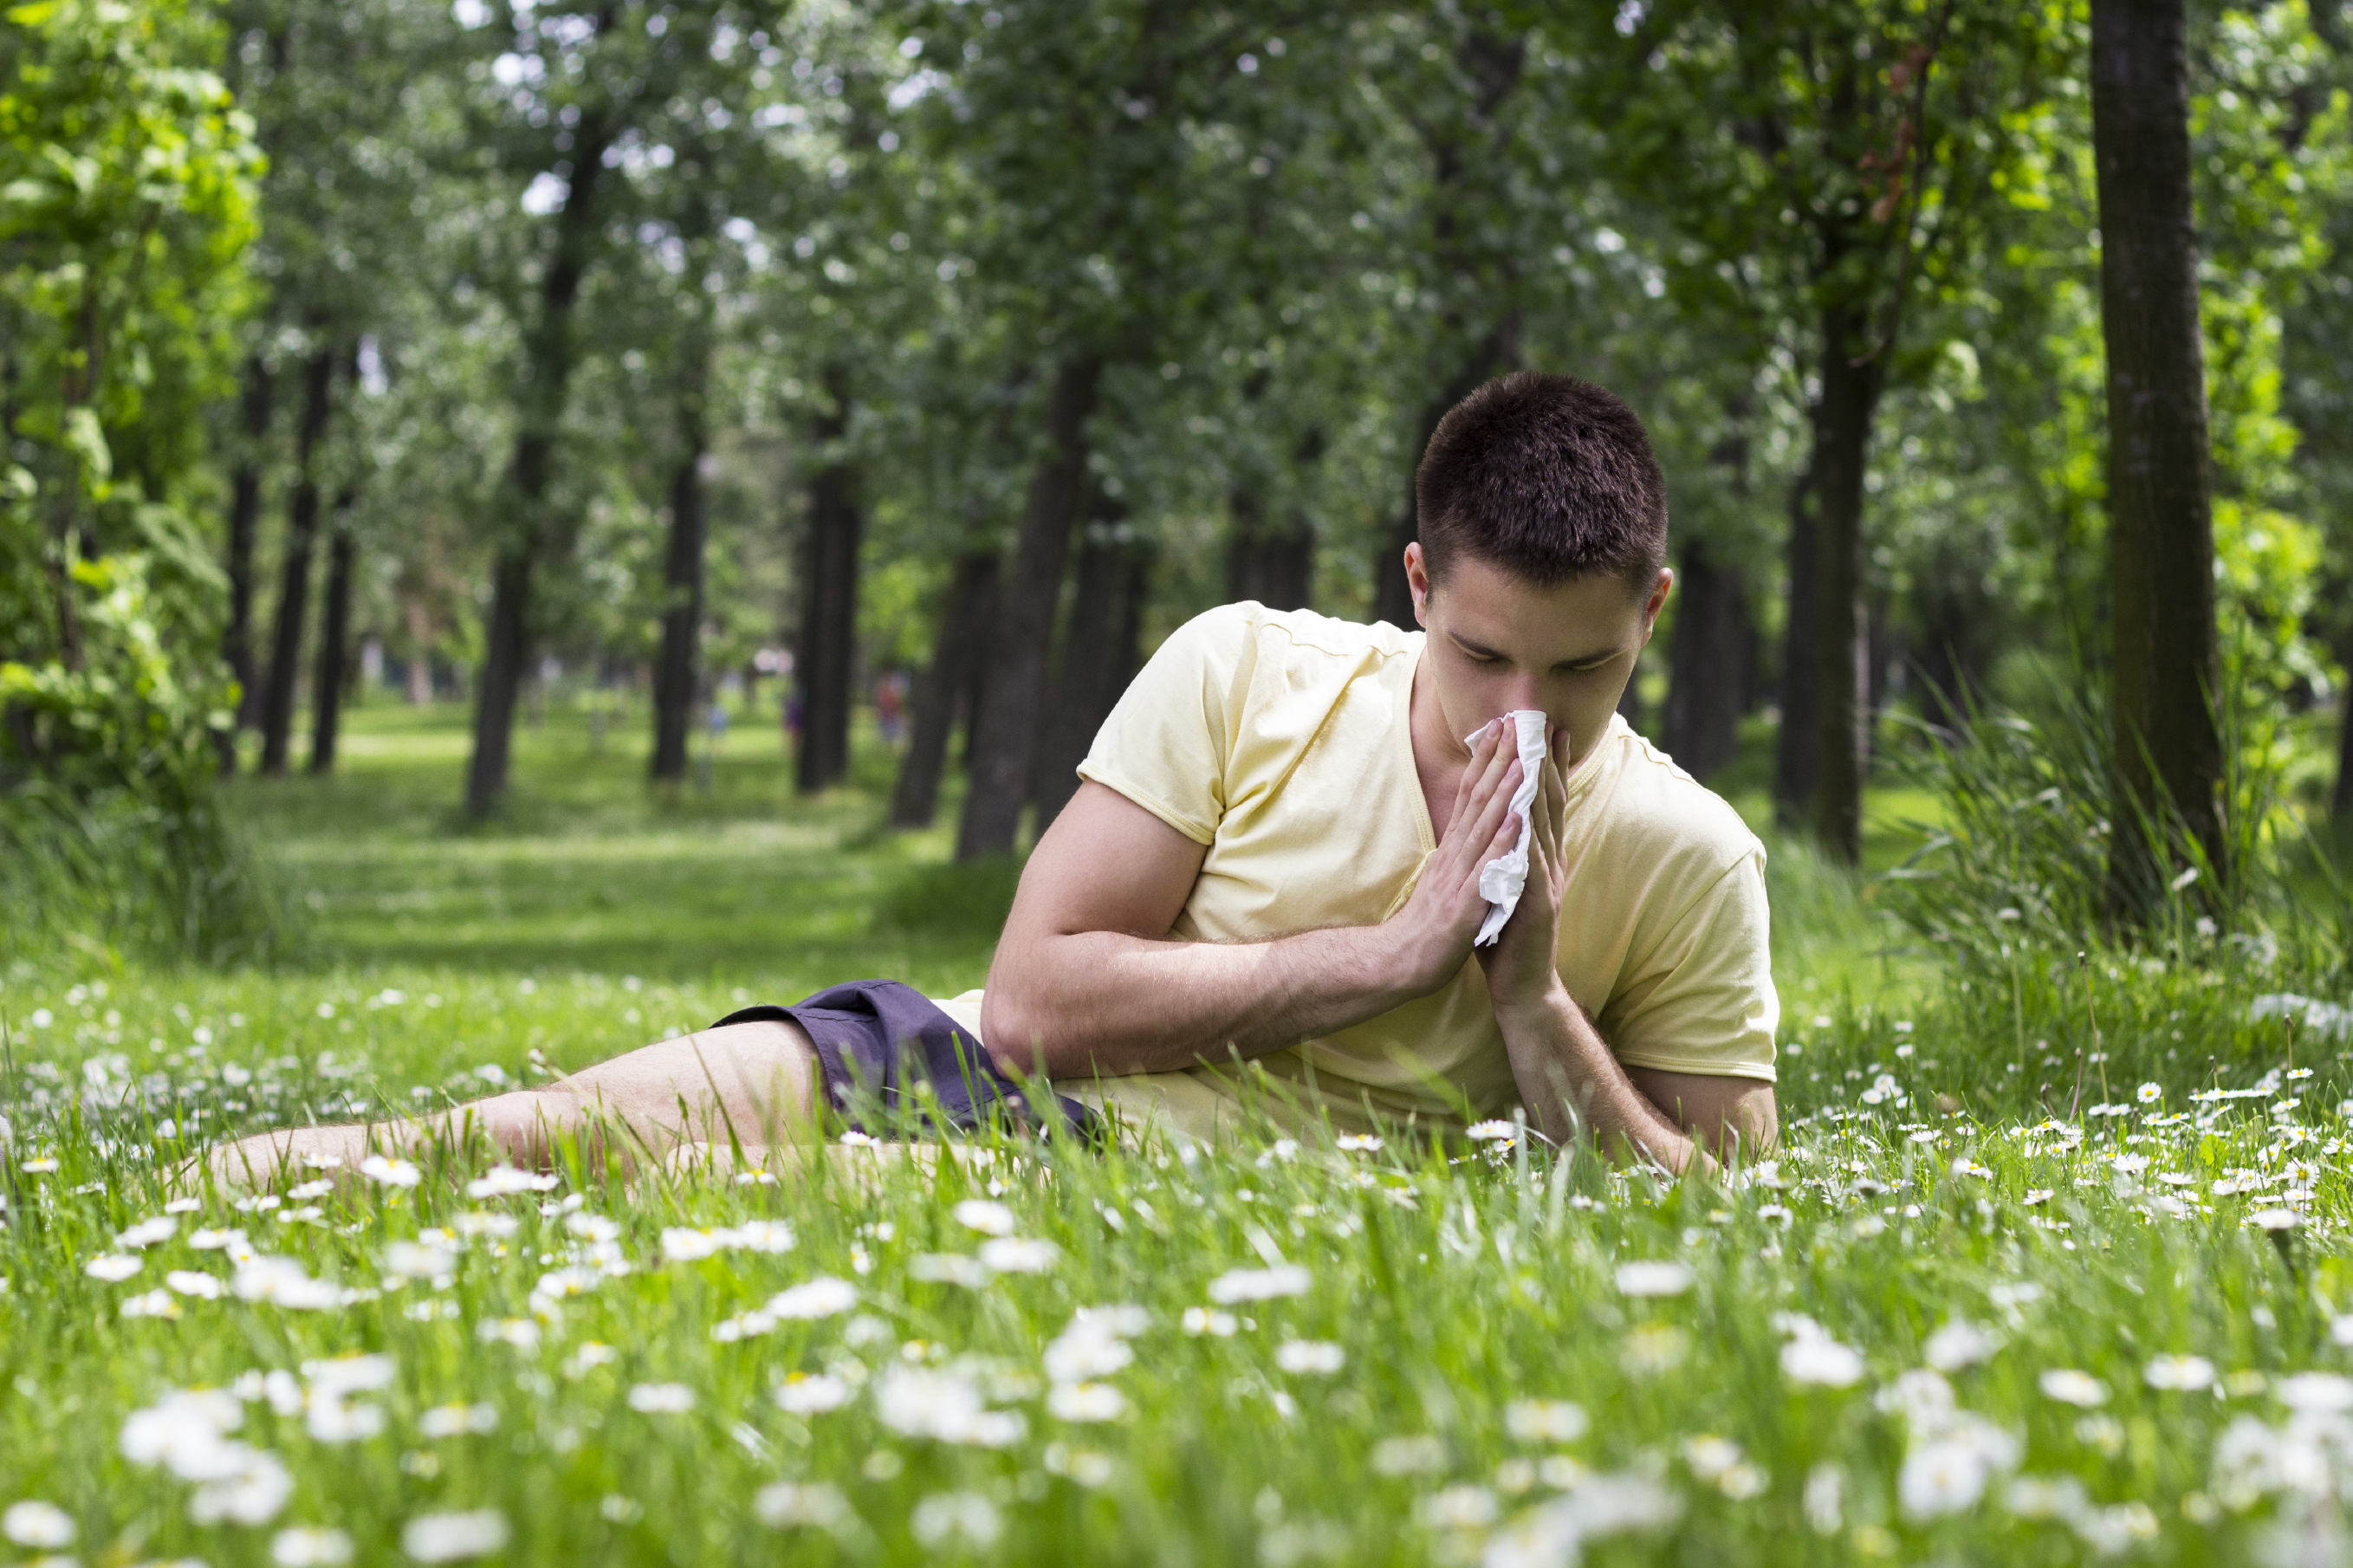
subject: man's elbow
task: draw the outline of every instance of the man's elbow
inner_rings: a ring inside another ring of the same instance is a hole
[[[1777,1103],[1771,1085],[1759,1083],[1754,1089],[1739,1094],[1704,1121],[1697,1121],[1686,1130],[1722,1163],[1746,1162],[1771,1152],[1778,1143],[1778,1130]]]
[[[1018,1079],[1049,1071],[1043,1010],[1033,1006],[1017,985],[993,985],[984,996],[980,1026],[983,1047],[997,1073]]]

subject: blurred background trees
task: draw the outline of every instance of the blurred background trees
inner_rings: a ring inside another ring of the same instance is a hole
[[[1481,379],[1518,365],[1588,376],[1626,395],[1651,426],[1669,475],[1681,585],[1623,710],[1696,774],[1760,790],[1840,858],[1860,853],[1864,782],[1913,720],[1952,727],[1973,703],[2106,684],[2125,610],[2110,568],[2139,549],[2110,525],[2114,321],[2101,291],[2142,229],[2100,222],[2116,171],[2095,162],[2094,9],[1934,0],[1235,8],[1159,0],[647,3],[562,11],[545,0],[220,0],[216,5],[40,0],[0,30],[0,399],[10,440],[0,498],[7,784],[197,792],[215,765],[331,770],[348,700],[466,704],[470,762],[451,794],[474,816],[501,808],[514,729],[554,701],[644,729],[653,786],[685,787],[698,735],[726,720],[776,728],[780,781],[814,792],[842,783],[868,725],[896,751],[891,823],[915,827],[955,807],[961,857],[1012,851],[1069,798],[1073,765],[1130,673],[1183,618],[1229,597],[1398,620],[1414,460],[1440,413]],[[2352,626],[2343,504],[2353,493],[2346,16],[2292,4],[2185,12],[2180,53],[2210,458],[2216,731],[2324,805],[2346,794],[2332,748]]]

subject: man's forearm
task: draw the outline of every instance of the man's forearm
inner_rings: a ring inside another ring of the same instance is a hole
[[[1201,1062],[1260,1055],[1376,1017],[1428,989],[1416,981],[1391,926],[1320,930],[1252,944],[1157,941],[1111,932],[1090,932],[1050,938],[1012,973],[993,974],[982,1026],[987,1046],[999,1065],[1065,1077],[1180,1070]]]
[[[1586,1132],[1612,1158],[1633,1149],[1678,1173],[1702,1154],[1695,1142],[1633,1083],[1582,1009],[1563,989],[1544,1000],[1520,1008],[1498,1008],[1497,1016],[1516,1083],[1536,1129],[1559,1144]]]

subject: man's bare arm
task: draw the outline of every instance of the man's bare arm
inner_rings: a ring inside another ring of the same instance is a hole
[[[1702,1075],[1630,1067],[1626,1074],[1642,1096],[1717,1160],[1728,1162],[1736,1157],[1745,1163],[1762,1156],[1778,1144],[1778,1106],[1772,1083],[1746,1077]]]
[[[1514,1075],[1535,1129],[1559,1142],[1582,1132],[1615,1159],[1636,1152],[1679,1173],[1702,1158],[1753,1157],[1778,1139],[1778,1118],[1773,1086],[1764,1080],[1630,1068],[1621,1065],[1575,1001],[1560,990],[1535,1004],[1496,1011]]]
[[[1383,925],[1315,931],[1250,944],[1170,941],[1169,934],[1198,874],[1207,850],[1112,789],[1085,782],[1040,840],[1025,871],[989,974],[981,1027],[991,1057],[1001,1068],[1067,1076],[1164,1071],[1272,1050],[1376,1016],[1446,983],[1462,966],[1485,905],[1476,889],[1480,867],[1508,847],[1516,830],[1506,811],[1517,764],[1492,733],[1482,733],[1447,830],[1404,910]]]
[[[1736,1144],[1749,1154],[1770,1144],[1778,1131],[1772,1087],[1764,1081],[1623,1067],[1561,981],[1556,963],[1560,904],[1566,879],[1565,738],[1556,735],[1535,805],[1528,880],[1521,900],[1496,947],[1481,952],[1493,1006],[1517,1086],[1538,1131],[1558,1142],[1582,1131],[1614,1159],[1636,1151],[1679,1173],[1706,1157],[1725,1158]]]

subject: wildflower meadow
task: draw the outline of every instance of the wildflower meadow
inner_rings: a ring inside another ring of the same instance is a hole
[[[976,981],[987,950],[918,844],[860,842],[849,806],[807,807],[779,828],[712,796],[699,835],[619,809],[583,769],[562,809],[497,838],[422,838],[404,766],[426,747],[390,734],[375,766],[288,799],[283,842],[311,945],[279,966],[215,972],[97,963],[8,976],[0,1135],[0,1523],[11,1562],[280,1563],[635,1561],[1341,1563],[2330,1562],[2347,1549],[2338,1502],[2353,1475],[2353,1310],[2340,1015],[2289,988],[2297,944],[2229,943],[2045,966],[2056,1004],[1930,971],[1839,877],[1788,851],[1775,862],[1786,1010],[1779,1146],[1683,1182],[1548,1146],[1514,1121],[1449,1142],[1414,1134],[1250,1138],[1214,1150],[1146,1134],[1113,1150],[990,1138],[913,1156],[849,1139],[824,1152],[716,1143],[631,1175],[571,1156],[527,1172],[463,1145],[295,1173],[266,1193],[181,1179],[191,1155],[231,1131],[448,1104],[704,1023],[750,996],[807,986],[853,948],[941,985]],[[694,911],[778,888],[767,933],[693,975]],[[600,879],[639,861],[670,865],[649,905],[600,905]],[[641,974],[562,964],[635,930]]]

